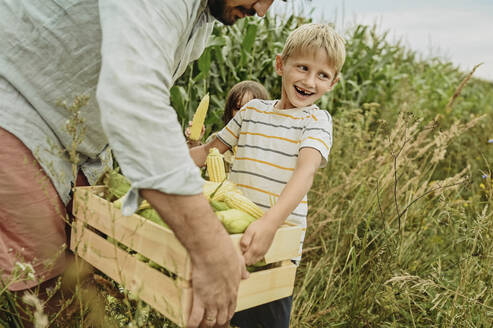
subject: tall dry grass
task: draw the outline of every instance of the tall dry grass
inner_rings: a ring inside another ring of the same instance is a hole
[[[470,165],[451,167],[448,175],[440,172],[453,144],[476,128],[487,119],[486,115],[471,118],[466,122],[455,121],[448,127],[440,129],[440,117],[427,121],[400,107],[395,124],[378,119],[381,106],[375,103],[341,113],[335,122],[334,144],[329,165],[320,172],[310,193],[309,227],[294,300],[293,327],[489,327],[493,321],[493,294],[491,289],[493,256],[493,217],[491,207],[491,182],[483,189]]]

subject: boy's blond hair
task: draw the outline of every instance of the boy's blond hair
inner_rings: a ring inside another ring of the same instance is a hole
[[[291,56],[299,51],[305,52],[322,48],[325,50],[329,58],[330,62],[329,64],[334,66],[337,76],[340,72],[344,63],[346,54],[345,49],[345,41],[333,28],[326,24],[311,23],[302,25],[290,33],[287,39],[281,55],[282,60],[284,62]]]

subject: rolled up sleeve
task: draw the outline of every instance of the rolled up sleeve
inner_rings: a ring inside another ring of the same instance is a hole
[[[170,104],[170,89],[173,83],[172,77],[175,70],[174,56],[177,45],[189,26],[190,10],[185,1],[132,1],[100,0],[100,17],[102,29],[102,62],[97,91],[97,99],[100,107],[102,125],[115,156],[123,172],[131,182],[131,190],[127,195],[123,205],[124,214],[131,214],[136,210],[140,189],[154,189],[169,194],[192,195],[201,193],[203,182],[199,169],[192,160],[175,111]]]
[[[307,147],[316,149],[320,152],[322,159],[320,166],[322,168],[326,166],[332,145],[332,119],[329,113],[324,110],[316,110],[313,114],[307,125],[303,131],[299,148],[300,149]]]

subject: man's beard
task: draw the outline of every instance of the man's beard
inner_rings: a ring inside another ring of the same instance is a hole
[[[235,21],[231,21],[233,20],[227,18],[225,0],[209,0],[208,3],[209,8],[212,15],[218,20],[225,25],[230,25],[234,24]]]
[[[218,20],[225,25],[233,25],[239,17],[233,17],[231,13],[227,9],[226,4],[226,0],[208,0],[208,4],[211,14]],[[242,11],[245,15],[250,16],[255,15],[256,12],[253,8],[248,10],[243,7],[235,7]]]

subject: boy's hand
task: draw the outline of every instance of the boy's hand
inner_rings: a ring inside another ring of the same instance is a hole
[[[250,224],[240,241],[240,247],[244,257],[246,265],[252,265],[263,259],[273,240],[275,233],[277,230],[277,225],[275,224],[264,215],[261,219],[257,220]]]

